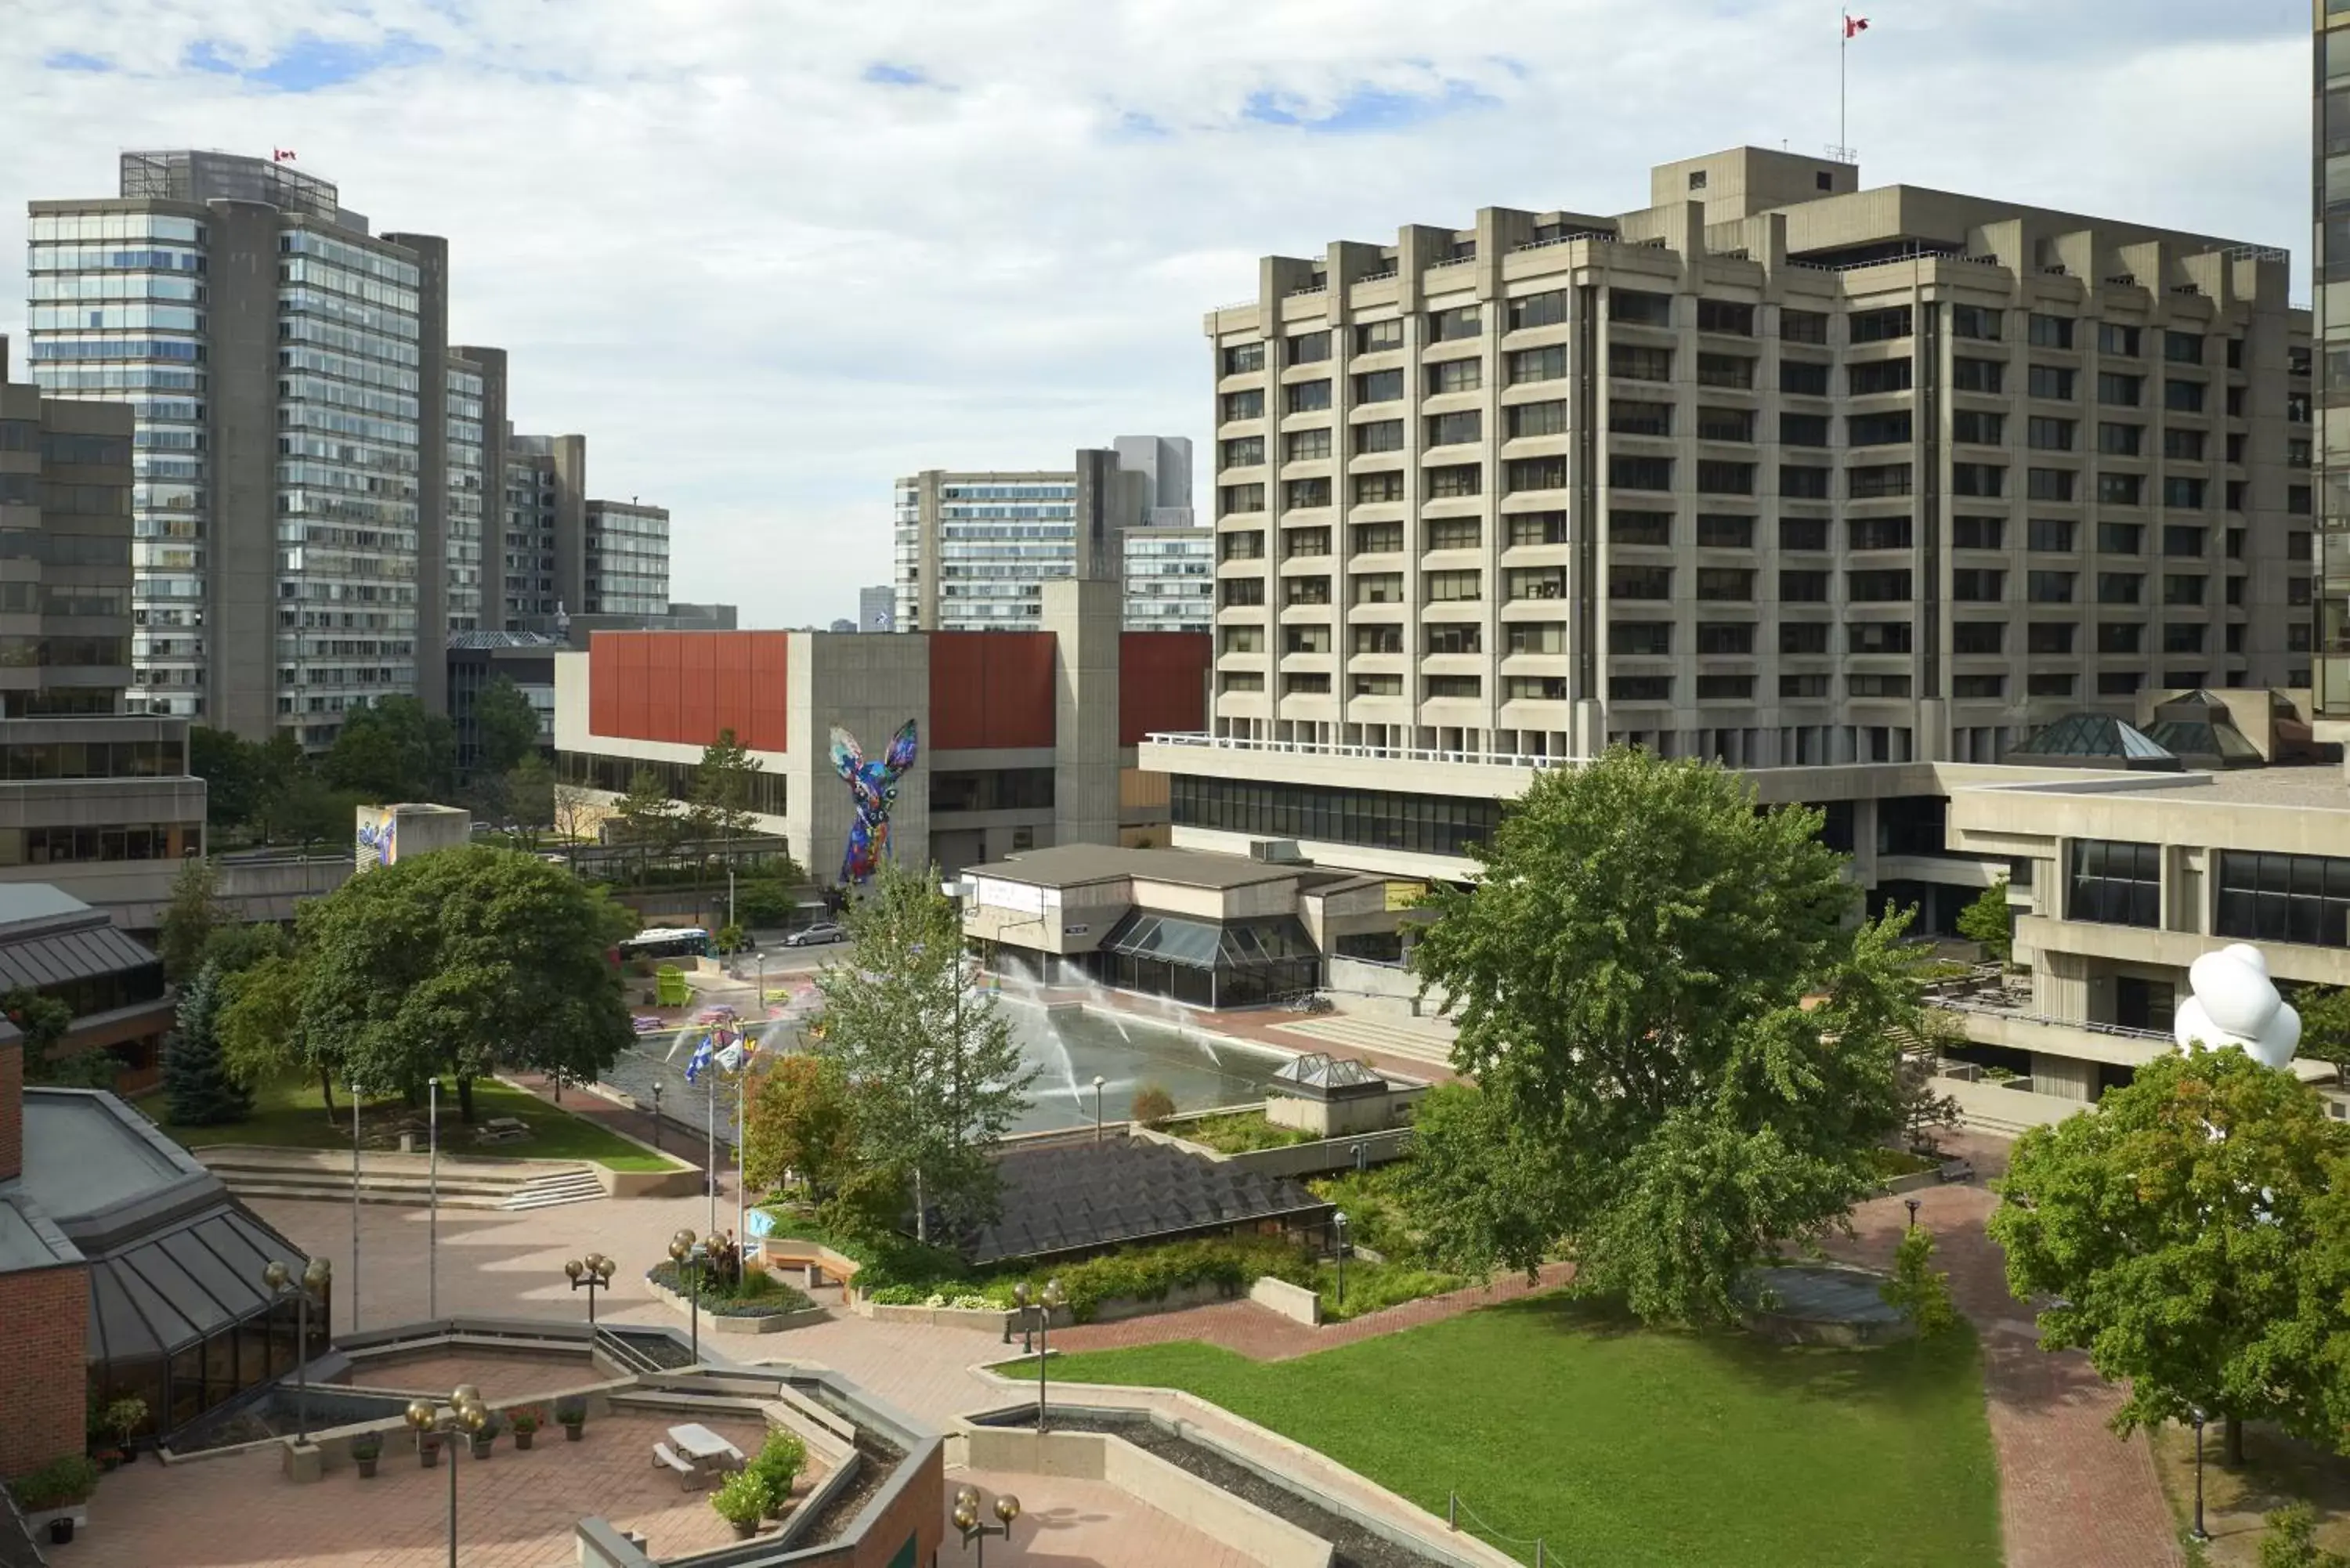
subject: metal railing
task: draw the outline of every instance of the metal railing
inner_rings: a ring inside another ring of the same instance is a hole
[[[2174,1038],[2169,1033],[2095,1021],[2056,1018],[2023,1008],[1995,1004],[1974,996],[1931,994],[1924,998],[1929,1005],[1946,1011],[2008,1019],[2032,1024],[2082,1031],[2101,1035],[2168,1044]]]
[[[1144,742],[1274,754],[1307,755],[1373,761],[1466,763],[1539,769],[1578,764],[1586,759],[1544,755],[1492,753],[1458,749],[1431,749],[1311,742],[1287,742],[1218,736],[1198,732],[1154,732],[1146,733]]]
[[[1448,1490],[1447,1526],[1456,1532],[1464,1528],[1461,1522],[1461,1515],[1466,1513],[1472,1523],[1467,1527],[1469,1532],[1500,1544],[1534,1547],[1534,1568],[1547,1568],[1546,1544],[1544,1537],[1521,1538],[1507,1534],[1484,1521],[1457,1492]]]

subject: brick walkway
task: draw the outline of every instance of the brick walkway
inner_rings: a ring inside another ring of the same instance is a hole
[[[1492,1283],[1410,1302],[1340,1324],[1311,1327],[1243,1299],[1167,1314],[1055,1330],[1050,1338],[1053,1349],[1077,1352],[1192,1340],[1216,1345],[1261,1362],[1284,1360],[1442,1320],[1563,1283],[1571,1274],[1571,1264],[1545,1265],[1539,1284],[1530,1285],[1522,1274],[1497,1278]]]
[[[285,1480],[277,1449],[170,1467],[147,1461],[108,1477],[91,1505],[91,1529],[67,1547],[43,1547],[57,1568],[430,1568],[446,1562],[448,1478],[443,1467],[420,1469],[412,1451],[388,1441],[379,1477],[363,1481],[349,1469],[335,1470],[312,1486]],[[702,1491],[687,1493],[650,1464],[650,1449],[670,1423],[657,1417],[616,1414],[593,1420],[577,1446],[554,1430],[525,1454],[502,1437],[490,1461],[458,1460],[460,1555],[466,1568],[546,1568],[576,1562],[576,1522],[589,1513],[646,1534],[653,1556],[666,1558],[711,1550],[733,1539]],[[752,1423],[705,1421],[738,1446],[755,1447],[762,1430]]]
[[[1241,1553],[1149,1507],[1108,1483],[1066,1477],[1003,1474],[959,1469],[948,1471],[947,1532],[937,1560],[940,1568],[965,1568],[982,1563],[979,1544],[966,1550],[951,1521],[953,1489],[969,1483],[983,1491],[982,1517],[993,1525],[992,1502],[1008,1491],[1021,1500],[1022,1511],[1008,1542],[999,1536],[984,1542],[984,1563],[1035,1568],[1098,1568],[1107,1564],[1147,1564],[1153,1568],[1253,1568],[1258,1560]]]
[[[2145,1438],[2117,1438],[2106,1424],[2121,1399],[2078,1353],[2054,1355],[2040,1351],[2030,1309],[2008,1294],[2000,1251],[1982,1231],[1997,1198],[1980,1184],[1930,1188],[1911,1195],[1919,1200],[1918,1222],[1936,1232],[1938,1264],[1950,1272],[1954,1299],[1978,1329],[1982,1349],[1988,1418],[2000,1473],[2005,1568],[2184,1568],[2174,1523]],[[1887,1264],[1908,1218],[1902,1199],[1883,1197],[1855,1210],[1856,1239],[1828,1246],[1835,1255],[1879,1266]],[[2003,1141],[1954,1137],[1945,1144],[1969,1156],[1984,1179],[2004,1169]]]
[[[577,1355],[507,1352],[452,1354],[437,1350],[393,1357],[370,1357],[357,1366],[347,1382],[350,1386],[443,1397],[458,1386],[470,1384],[493,1406],[544,1397],[549,1391],[593,1384],[605,1380],[584,1351]]]

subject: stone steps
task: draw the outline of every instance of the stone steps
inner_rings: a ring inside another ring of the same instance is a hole
[[[428,1157],[366,1150],[356,1186],[360,1202],[422,1207],[435,1199],[445,1208],[492,1210],[578,1201],[605,1194],[594,1169],[582,1163],[537,1160],[496,1161],[444,1157],[435,1178]],[[194,1152],[230,1190],[243,1197],[350,1201],[354,1186],[348,1152],[224,1146]]]
[[[608,1195],[601,1180],[593,1170],[582,1165],[572,1171],[541,1176],[505,1198],[499,1207],[509,1211],[540,1209],[600,1199]]]
[[[1278,1033],[1304,1037],[1315,1043],[1314,1048],[1342,1054],[1347,1048],[1375,1052],[1383,1055],[1449,1068],[1452,1042],[1448,1033],[1427,1026],[1360,1015],[1338,1014],[1299,1023],[1275,1024],[1271,1027]]]

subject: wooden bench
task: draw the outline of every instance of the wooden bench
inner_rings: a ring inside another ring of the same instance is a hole
[[[666,1442],[657,1440],[653,1446],[653,1462],[657,1468],[665,1467],[677,1475],[682,1490],[691,1491],[699,1490],[706,1483],[707,1475],[702,1469],[672,1450]]]

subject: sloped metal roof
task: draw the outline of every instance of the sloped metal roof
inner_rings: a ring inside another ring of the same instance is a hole
[[[2069,715],[2046,726],[2029,740],[2011,749],[2008,756],[2156,771],[2177,771],[2180,766],[2178,757],[2130,724],[2110,715],[2085,712]]]
[[[156,955],[102,919],[78,929],[31,934],[13,940],[0,931],[0,991],[19,985],[36,989],[151,965],[158,961]]]
[[[1272,1178],[1154,1142],[1118,1139],[1006,1153],[997,1163],[1002,1180],[1000,1219],[966,1235],[962,1250],[973,1264],[1094,1251],[1124,1243],[1215,1231],[1274,1218],[1316,1221],[1332,1209],[1294,1180]]]

